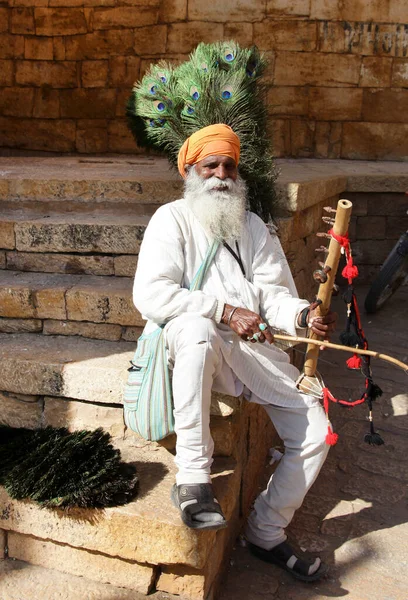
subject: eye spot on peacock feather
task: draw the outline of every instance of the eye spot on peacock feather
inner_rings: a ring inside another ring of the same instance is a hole
[[[231,99],[233,94],[232,87],[228,86],[225,86],[221,91],[221,97],[223,100],[227,100]]]
[[[198,88],[194,86],[193,85],[190,89],[190,94],[193,100],[196,101],[199,99],[200,95]]]
[[[149,90],[149,93],[153,95],[155,95],[157,90],[156,86],[154,85],[152,85]]]
[[[206,63],[202,63],[200,66],[200,67],[204,72],[208,72],[208,65]]]
[[[161,82],[163,83],[167,83],[167,78],[165,74],[161,72],[159,72],[158,74],[158,78],[159,77]]]
[[[160,101],[158,101],[154,103],[155,106],[157,111],[160,112],[161,112],[165,111],[166,107],[165,103]]]

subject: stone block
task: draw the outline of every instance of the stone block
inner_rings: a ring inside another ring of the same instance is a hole
[[[209,43],[217,41],[223,38],[223,27],[222,23],[212,22],[198,22],[191,21],[184,23],[170,24],[168,28],[167,52],[172,53],[189,53],[195,48],[198,43],[202,42]]]
[[[0,333],[34,333],[42,331],[42,321],[38,319],[27,319],[5,318],[0,318]]]
[[[31,86],[38,87],[46,85],[56,88],[74,88],[77,84],[77,78],[76,63],[68,61],[53,62],[35,61],[16,61],[16,84],[24,86]]]
[[[363,105],[363,120],[371,122],[383,122],[408,123],[408,90],[400,89],[369,89],[364,90]]]
[[[302,52],[310,52],[316,49],[316,23],[312,21],[302,20],[289,20],[283,21],[265,20],[260,23],[254,23],[254,43],[262,50],[280,50]]]
[[[290,120],[281,120],[277,119],[270,122],[272,134],[272,151],[274,157],[281,157],[290,155],[291,150],[290,131]]]
[[[312,157],[314,153],[314,144],[315,122],[303,120],[296,120],[290,122],[291,132],[291,155],[297,157]]]
[[[32,429],[41,427],[42,411],[42,403],[37,396],[21,396],[4,392],[0,392],[0,423],[5,424],[11,427],[16,428],[22,427]]]
[[[170,23],[179,21],[183,21],[187,20],[187,0],[162,0],[160,4],[159,17],[159,22],[164,23]]]
[[[406,214],[402,217],[386,217],[386,224],[385,237],[388,239],[397,240],[408,228],[408,217]],[[376,218],[381,218],[380,216]]]
[[[349,55],[335,55],[320,53],[312,53],[278,52],[275,64],[275,85],[282,86],[295,86],[308,85],[334,87],[343,87],[357,85],[359,80],[360,70],[360,57]]]
[[[25,45],[24,58],[32,60],[53,60],[53,40],[48,37],[27,37],[25,40]]]
[[[42,0],[48,6],[53,7],[88,7],[114,6],[117,2],[114,0]],[[41,1],[41,0],[35,0],[36,5],[40,5],[37,3]],[[24,1],[34,1],[32,0],[18,0],[19,2]]]
[[[61,116],[66,118],[89,119],[95,118],[100,119],[111,118],[115,116],[116,100],[116,91],[112,89],[89,89],[84,89],[64,90],[60,92],[60,106]]]
[[[13,59],[24,58],[24,37],[20,35],[10,35],[6,33],[4,34],[0,34],[0,59]]]
[[[342,124],[338,122],[317,122],[315,132],[315,154],[316,158],[327,158],[334,159],[339,158],[341,149],[342,131]]]
[[[77,122],[76,146],[76,150],[81,153],[103,153],[107,151],[108,147],[108,139],[107,126],[98,126],[98,121],[95,119],[95,125],[82,129],[78,126],[80,121]]]
[[[118,256],[114,257],[114,270],[115,276],[119,276],[134,277],[136,271],[137,263],[137,256],[127,255],[122,256]]]
[[[149,25],[157,24],[158,20],[158,6],[139,6],[136,8],[129,6],[118,6],[113,8],[97,8],[94,10],[92,24],[94,30],[109,30],[113,28],[137,28]]]
[[[129,92],[129,88],[125,89],[121,89],[117,90],[116,103],[116,108],[115,115],[118,117],[122,118],[126,116],[126,109],[128,100],[130,95]]]
[[[113,257],[105,256],[85,256],[70,254],[47,254],[27,252],[7,252],[7,262],[8,268],[13,270],[41,272],[53,273],[76,274],[107,275],[114,275],[114,261]]]
[[[308,16],[310,13],[310,0],[267,0],[267,16]]]
[[[122,339],[126,341],[132,342],[136,342],[140,336],[143,330],[142,327],[125,327],[122,334]]]
[[[88,29],[83,9],[79,8],[46,8],[40,7],[35,9],[35,20],[36,34],[45,36],[72,35],[86,33]]]
[[[45,396],[44,401],[44,407],[43,420],[44,426],[65,427],[71,431],[75,431],[85,429],[92,430],[100,426],[114,438],[123,438],[125,429],[123,417],[123,408],[120,406],[115,407],[96,405],[90,403]]]
[[[59,90],[53,90],[47,87],[40,87],[35,90],[34,100],[33,115],[36,118],[40,118],[47,119],[60,117],[60,111]]]
[[[44,320],[43,333],[45,335],[56,335],[81,336],[86,338],[115,341],[121,339],[122,329],[121,325],[107,324],[99,324],[82,322],[78,322],[51,320]]]
[[[108,61],[83,61],[81,64],[81,76],[82,86],[86,88],[103,87],[107,87],[108,71]]]
[[[374,243],[370,240],[357,240],[353,245],[353,252],[356,264],[375,265],[382,265],[395,243],[395,240],[386,240],[378,240]]]
[[[244,47],[250,47],[253,43],[253,24],[251,23],[230,22],[226,22],[224,26],[224,40],[235,40],[239,44]]]
[[[54,60],[62,61],[66,59],[66,57],[65,38],[56,36],[57,37],[53,37],[53,56]]]
[[[133,54],[134,33],[130,30],[119,30],[114,29],[105,31],[97,31],[89,34],[72,36],[66,39],[66,60],[100,59],[109,58],[112,56],[118,56]]]
[[[379,57],[364,57],[361,66],[360,87],[370,87],[375,88],[386,87],[390,87],[391,83],[392,59],[385,57]]]
[[[28,117],[32,116],[34,96],[34,89],[20,88],[4,88],[0,96],[0,111],[3,116],[24,117]]]
[[[362,196],[367,198],[367,215],[384,215],[388,217],[392,217],[396,216],[399,217],[399,221],[402,222],[403,217],[406,216],[406,196],[402,193],[399,194],[395,193],[378,193],[372,194],[355,194],[359,197]]]
[[[403,160],[408,158],[408,125],[396,123],[375,123],[371,122],[365,123],[349,123],[345,122],[343,126],[343,137],[341,154],[341,158],[353,159],[378,160]]]
[[[6,7],[0,7],[0,33],[7,32],[9,28],[8,23],[8,15],[9,17],[8,8]]]
[[[143,594],[147,594],[153,585],[154,569],[150,566],[146,566],[96,553],[78,549],[22,535],[11,531],[8,537],[9,557],[15,559],[22,560],[28,563],[60,571],[92,580],[138,591]]]
[[[15,249],[15,244],[14,223],[11,221],[0,221],[0,248],[9,249]]]
[[[0,86],[13,86],[13,80],[14,70],[13,61],[9,60],[0,60]]]
[[[403,23],[405,14],[398,2],[389,2],[386,0],[374,0],[370,3],[358,2],[351,0],[346,0],[341,3],[328,2],[325,0],[312,0],[310,16],[317,19],[361,21],[387,23],[387,22],[396,23]]]
[[[142,55],[147,53],[150,55],[164,55],[166,51],[167,33],[167,25],[153,25],[148,27],[143,27],[135,29],[135,37],[134,50],[137,55]]]
[[[392,87],[408,87],[408,58],[397,58],[393,60],[392,83]]]
[[[34,34],[36,33],[34,21],[34,12],[32,8],[13,8],[11,12],[11,17],[10,32],[14,34]]]
[[[375,240],[381,240],[385,239],[386,235],[386,216],[365,216],[363,217],[357,217],[357,226],[358,239]]]
[[[309,89],[305,87],[270,87],[268,91],[267,101],[269,114],[274,115],[283,115],[287,116],[291,115],[302,116],[306,116],[308,112],[309,96]]]
[[[5,551],[7,543],[7,536],[5,531],[1,529],[0,530],[0,559],[4,559],[6,555],[5,556]]]
[[[404,56],[404,48],[407,42],[407,33],[404,28],[396,24],[378,23],[372,22],[370,18],[368,22],[338,21],[320,21],[318,27],[318,47],[321,52],[350,53],[361,55],[366,55],[385,56],[389,57],[396,56]]]
[[[345,121],[360,120],[361,116],[363,97],[363,90],[359,89],[341,88],[329,88],[319,87],[310,89],[309,98],[309,117],[313,119],[324,121]]]
[[[141,62],[139,57],[135,56],[118,56],[110,59],[109,62],[109,85],[113,87],[124,87],[130,96],[130,89],[139,78],[140,64]]]
[[[0,251],[0,269],[5,269],[6,267],[6,255],[5,251]]]
[[[132,153],[137,152],[138,148],[125,119],[121,120],[117,119],[114,121],[110,121],[108,127],[108,148],[110,152],[125,153]]]
[[[99,323],[112,323],[122,325],[131,325],[142,326],[144,322],[134,306],[132,299],[132,280],[127,278],[103,278],[90,276],[87,280],[77,284],[67,291],[66,296],[68,320],[87,321]]]
[[[16,246],[19,251],[34,252],[88,252],[111,253],[124,253],[135,254],[139,252],[140,244],[144,234],[145,226],[139,225],[125,225],[126,218],[123,219],[123,224],[118,223],[111,225],[112,217],[101,217],[95,218],[79,215],[76,224],[69,215],[53,218],[57,222],[52,223],[51,217],[44,221],[27,221],[15,224],[16,240]]]
[[[234,0],[225,0],[222,4],[218,5],[216,11],[212,5],[207,5],[199,0],[190,0],[188,6],[188,16],[190,21],[197,21],[206,22],[210,21],[223,22],[233,22],[237,21],[248,22],[260,21],[265,18],[265,3],[261,0],[253,0],[249,3],[243,2],[238,3]]]

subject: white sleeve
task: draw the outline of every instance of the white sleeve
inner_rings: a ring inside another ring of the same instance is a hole
[[[164,205],[153,215],[145,232],[139,255],[133,290],[133,300],[136,307],[144,317],[158,324],[163,324],[175,317],[187,312],[193,312],[220,322],[224,304],[218,301],[216,297],[208,295],[200,291],[190,291],[182,287],[185,266],[184,261],[184,239],[180,228],[171,210]]]
[[[261,291],[260,298],[261,314],[272,328],[285,331],[291,335],[297,335],[297,317],[302,310],[310,304],[307,300],[299,299],[295,284],[278,237],[270,234],[265,225],[258,217],[252,216],[251,230],[255,246],[255,253],[253,263],[253,283]]]

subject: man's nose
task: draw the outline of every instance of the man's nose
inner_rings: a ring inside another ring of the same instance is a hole
[[[228,178],[228,174],[227,170],[224,165],[218,165],[214,172],[214,174],[218,179],[223,180],[227,179]]]

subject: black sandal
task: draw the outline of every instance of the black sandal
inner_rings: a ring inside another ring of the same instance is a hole
[[[171,498],[174,505],[180,510],[182,519],[185,525],[193,529],[205,529],[210,530],[219,529],[227,527],[227,522],[223,514],[218,502],[214,497],[211,483],[203,484],[182,484],[178,486],[174,483],[171,493]],[[205,513],[209,516],[208,520],[201,520],[197,518]],[[222,518],[216,517],[212,519],[210,515],[218,515]]]
[[[307,582],[312,582],[316,581],[325,575],[329,568],[321,562],[320,557],[310,561],[307,557],[301,556],[299,551],[296,555],[289,543],[285,541],[270,550],[266,550],[260,547],[248,542],[248,547],[252,554],[262,560],[276,565],[291,573],[294,578]]]

